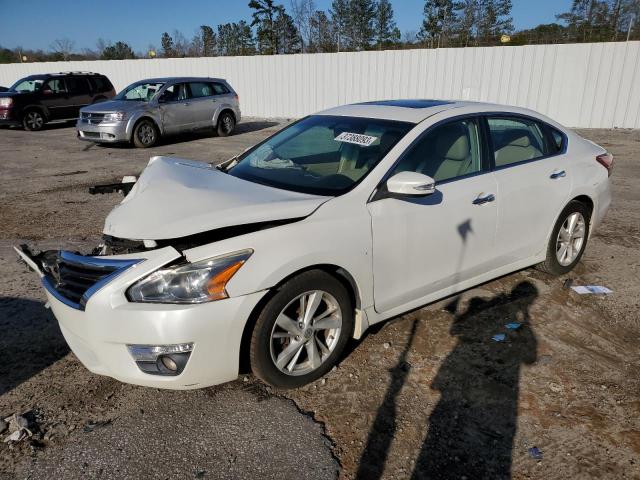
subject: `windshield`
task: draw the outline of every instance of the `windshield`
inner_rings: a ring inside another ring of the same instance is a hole
[[[113,99],[118,100],[141,101],[146,102],[151,100],[165,83],[160,82],[139,82],[128,86]]]
[[[16,82],[10,89],[11,91],[20,92],[32,92],[40,90],[45,80],[41,78],[25,78]]]
[[[413,126],[409,123],[377,119],[318,115],[307,117],[279,132],[241,156],[237,164],[229,169],[228,173],[239,178],[274,187],[304,193],[335,196],[350,190],[371,171],[386,154]]]

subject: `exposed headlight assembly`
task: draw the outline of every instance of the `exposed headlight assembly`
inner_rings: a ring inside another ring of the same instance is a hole
[[[227,298],[226,285],[252,254],[254,250],[248,249],[242,251],[198,262],[178,265],[158,270],[149,275],[130,287],[127,293],[130,301],[137,302],[186,304],[198,304]]]
[[[5,98],[0,98],[0,107],[9,107],[11,106],[13,101],[11,97],[3,97]]]
[[[103,122],[112,122],[123,121],[126,117],[126,112],[119,111],[121,112],[106,113],[103,118]]]

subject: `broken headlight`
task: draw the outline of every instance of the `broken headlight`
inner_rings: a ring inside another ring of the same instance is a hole
[[[128,291],[128,297],[130,301],[135,302],[194,304],[218,300],[227,298],[226,286],[228,282],[252,254],[252,250],[248,249],[230,254],[198,262],[178,265],[158,270],[134,284]]]

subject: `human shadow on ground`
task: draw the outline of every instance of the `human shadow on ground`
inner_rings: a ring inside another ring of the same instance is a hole
[[[440,399],[429,418],[427,434],[417,457],[412,475],[413,479],[485,478],[506,479],[511,478],[511,463],[514,437],[516,432],[520,372],[522,365],[535,363],[537,356],[537,341],[529,320],[529,308],[538,295],[538,290],[531,282],[523,281],[508,294],[502,294],[489,299],[473,297],[465,311],[455,315],[450,331],[451,335],[457,337],[457,343],[442,364],[430,387],[440,392]],[[396,430],[397,412],[396,402],[410,371],[407,355],[415,336],[416,324],[414,319],[408,341],[395,367],[390,370],[391,378],[384,400],[379,408],[361,458],[357,478],[368,479],[381,477]],[[454,300],[447,308],[453,313],[458,310],[458,300]],[[504,341],[496,341],[491,338],[500,333],[505,334]],[[505,328],[508,323],[519,323],[516,329]]]
[[[50,310],[44,308],[43,302],[22,298],[0,296],[0,328],[3,333],[0,337],[0,350],[4,359],[0,364],[0,395],[4,394],[35,375],[66,355],[69,349],[61,333],[56,320]]]

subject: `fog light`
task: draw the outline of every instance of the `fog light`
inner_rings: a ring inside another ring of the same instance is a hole
[[[179,375],[185,368],[193,349],[193,343],[186,343],[184,344],[162,345],[126,345],[129,351],[140,370],[146,373],[154,375]]]
[[[178,370],[178,366],[174,360],[169,356],[164,356],[160,357],[162,363],[168,370],[172,371],[176,371]]]

